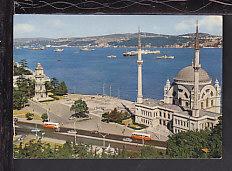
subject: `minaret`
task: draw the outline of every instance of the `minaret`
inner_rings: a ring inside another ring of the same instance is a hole
[[[139,28],[138,35],[138,58],[137,62],[138,66],[138,90],[137,99],[137,103],[141,103],[143,102],[142,87],[142,66],[143,62],[142,58],[141,45],[140,30]]]
[[[198,101],[199,91],[199,70],[201,67],[199,58],[200,56],[199,57],[200,52],[199,41],[198,24],[198,20],[197,22],[196,25],[196,29],[195,46],[195,55],[193,63],[194,73],[194,100],[192,112],[192,116],[195,117],[199,117],[199,105]]]

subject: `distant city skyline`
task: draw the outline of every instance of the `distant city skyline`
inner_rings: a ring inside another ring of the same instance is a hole
[[[14,38],[33,38],[40,37],[49,38],[72,37],[77,37],[96,36],[119,33],[134,33],[138,31],[138,27],[140,27],[142,32],[147,32],[159,34],[178,35],[188,33],[195,33],[195,23],[197,19],[199,20],[200,32],[204,33],[208,33],[214,35],[222,36],[222,16],[195,16],[183,15],[179,16],[175,15],[110,15],[14,15]]]

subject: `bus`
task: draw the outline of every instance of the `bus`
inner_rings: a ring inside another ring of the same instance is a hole
[[[59,131],[60,129],[60,124],[59,123],[49,122],[44,122],[43,124],[43,128],[55,129],[55,131]]]
[[[138,132],[133,132],[131,136],[132,139],[137,139],[142,140],[142,139],[147,141],[152,140],[151,137],[151,135],[146,133]]]

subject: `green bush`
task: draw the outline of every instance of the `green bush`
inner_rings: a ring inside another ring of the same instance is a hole
[[[34,114],[32,113],[26,113],[25,116],[27,119],[28,120],[32,120],[34,116]]]
[[[48,116],[47,113],[43,113],[41,116],[41,118],[43,121],[44,122],[46,120],[48,120]]]

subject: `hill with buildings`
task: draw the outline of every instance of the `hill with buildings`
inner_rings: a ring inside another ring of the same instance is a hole
[[[54,39],[48,38],[18,38],[14,39],[14,46],[17,47],[23,47],[21,46],[32,47],[45,46],[49,47],[53,46],[55,47],[59,46],[68,47],[87,47],[85,46],[92,47],[135,47],[137,44],[137,39],[138,33],[126,33],[124,34],[114,34],[98,36],[82,37],[58,38]],[[176,48],[187,47],[194,47],[194,42],[195,34],[191,33],[180,35],[168,35],[143,32],[141,34],[142,43],[144,47],[172,47]],[[199,33],[200,41],[200,46],[205,47],[222,47],[222,36],[211,35],[207,33]]]

